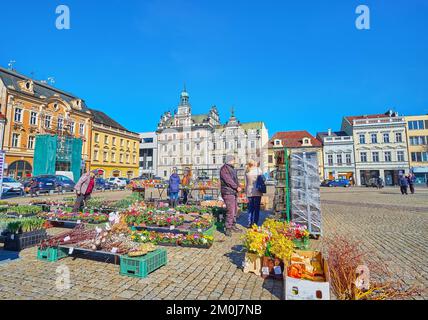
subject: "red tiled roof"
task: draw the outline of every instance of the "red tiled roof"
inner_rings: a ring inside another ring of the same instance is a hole
[[[306,131],[291,131],[287,132],[279,132],[274,135],[270,141],[270,144],[273,145],[274,140],[279,139],[282,141],[283,146],[290,148],[297,148],[302,147],[303,139],[304,138],[310,138],[312,146],[313,147],[321,147],[322,143],[308,132]]]
[[[388,115],[384,114],[372,114],[374,115],[369,115],[355,116],[351,116],[345,117],[351,124],[353,121],[354,120],[367,119],[371,119],[382,118],[389,117]]]

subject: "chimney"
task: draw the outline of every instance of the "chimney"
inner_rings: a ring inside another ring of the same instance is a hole
[[[328,129],[328,136],[331,136],[332,134],[332,129]]]

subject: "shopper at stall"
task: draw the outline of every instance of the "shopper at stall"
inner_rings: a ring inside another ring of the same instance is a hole
[[[245,181],[246,185],[245,186],[246,195],[248,200],[248,228],[255,224],[258,225],[259,221],[260,208],[262,195],[262,192],[257,189],[257,181],[262,174],[261,169],[257,165],[257,164],[254,160],[250,160],[247,165],[247,168],[245,176]]]
[[[191,181],[192,175],[190,168],[187,168],[185,171],[184,176],[182,180],[182,190],[183,204],[186,205],[188,201],[189,190]]]
[[[32,178],[29,184],[29,192],[31,197],[38,196],[37,192],[39,188],[39,185],[36,179]]]
[[[170,207],[175,208],[177,204],[180,186],[180,178],[178,174],[177,173],[177,168],[173,168],[172,173],[169,179],[169,185],[168,190],[170,202]]]
[[[400,178],[399,182],[400,188],[402,195],[406,194],[407,196],[408,181],[406,177],[407,176],[402,175]]]
[[[414,175],[413,174],[409,174],[407,177],[409,187],[411,194],[414,194],[415,192],[414,183],[415,185],[415,180],[416,180]]]
[[[225,232],[226,236],[231,236],[233,231],[238,232],[242,231],[236,227],[237,201],[238,193],[242,191],[238,181],[237,172],[234,167],[236,162],[234,155],[226,155],[226,163],[222,166],[220,170],[221,190],[221,194],[224,201],[226,205],[227,210],[226,219],[226,225]]]
[[[83,206],[90,198],[95,186],[95,178],[98,174],[98,170],[93,170],[83,175],[76,184],[74,188],[76,192],[77,197],[73,208],[73,212],[76,213],[80,212]]]

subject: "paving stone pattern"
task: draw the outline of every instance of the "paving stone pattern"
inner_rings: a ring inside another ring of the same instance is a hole
[[[282,282],[275,280],[265,280],[253,274],[244,274],[241,268],[244,254],[240,238],[241,234],[235,234],[232,238],[228,238],[217,231],[215,243],[211,249],[202,249],[167,247],[168,255],[168,264],[150,275],[145,279],[138,279],[119,275],[119,266],[112,263],[69,257],[53,264],[36,260],[36,247],[21,251],[19,259],[1,262],[3,255],[0,249],[0,299],[182,299],[186,300],[205,299],[223,300],[234,299],[277,300],[283,298]],[[361,240],[366,248],[376,253],[382,261],[395,270],[405,284],[418,284],[424,288],[428,286],[427,241],[428,189],[417,190],[417,194],[404,197],[395,189],[386,189],[380,190],[357,188],[349,189],[322,189],[322,201],[324,238],[336,233]],[[64,270],[69,270],[70,276],[69,288],[58,282]],[[428,295],[425,289],[417,299],[427,299]],[[58,233],[64,229],[50,229],[49,233]],[[321,247],[321,241],[314,241],[314,247]],[[245,213],[239,220],[245,222]]]

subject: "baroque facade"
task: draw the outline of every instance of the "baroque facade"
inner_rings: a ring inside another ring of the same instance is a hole
[[[6,175],[16,178],[23,178],[32,175],[34,163],[34,155],[36,136],[44,134],[50,134],[65,137],[73,137],[82,139],[83,145],[82,151],[83,169],[89,170],[90,156],[91,114],[84,101],[80,98],[50,86],[45,83],[37,81],[8,69],[0,68],[0,111],[6,118],[2,143],[2,147],[6,154]],[[57,168],[57,171],[63,171],[65,168]]]
[[[208,113],[196,115],[192,113],[188,92],[184,89],[181,94],[177,112],[165,112],[162,116],[157,128],[158,152],[158,176],[166,178],[170,175],[174,166],[180,170],[190,168],[198,175],[218,176],[218,169],[224,164],[227,153],[235,155],[239,171],[243,173],[246,163],[251,159],[256,160],[263,171],[267,171],[267,159],[268,131],[263,122],[240,123],[236,117],[233,110],[229,119],[225,124],[221,124],[219,112],[215,106],[211,107]]]

